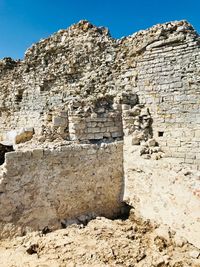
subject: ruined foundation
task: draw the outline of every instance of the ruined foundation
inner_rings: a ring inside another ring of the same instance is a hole
[[[200,38],[191,25],[185,21],[173,22],[157,25],[149,29],[119,40],[112,39],[106,28],[98,28],[84,20],[66,30],[62,30],[28,49],[23,61],[15,61],[10,58],[6,58],[0,61],[0,123],[1,154],[0,179],[0,236],[5,237],[23,234],[31,230],[40,230],[47,226],[56,229],[74,222],[101,216],[112,218],[117,217],[123,210],[125,203],[133,207],[138,215],[156,222],[168,225],[191,243],[200,248],[200,110]]]

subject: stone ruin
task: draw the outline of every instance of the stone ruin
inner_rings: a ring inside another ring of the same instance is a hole
[[[87,21],[81,21],[66,30],[61,30],[46,39],[39,41],[26,51],[24,60],[16,61],[10,58],[5,58],[0,61],[0,120],[1,124],[0,135],[0,234],[1,238],[24,234],[28,231],[42,229],[47,226],[54,229],[66,226],[74,222],[88,220],[97,216],[105,216],[113,219],[125,211],[125,203],[133,207],[138,215],[159,223],[166,224],[200,249],[200,37],[187,21],[178,21],[156,25],[151,28],[118,40],[112,38],[106,28],[94,26]]]

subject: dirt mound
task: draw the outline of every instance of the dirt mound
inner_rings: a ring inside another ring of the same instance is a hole
[[[50,232],[48,228],[44,229],[43,232],[36,232],[28,234],[26,236],[0,242],[0,266],[3,267],[47,267],[51,266],[55,267],[88,266],[129,266],[146,267],[154,266],[161,267],[165,266],[182,267],[190,266],[195,267],[200,266],[200,251],[191,245],[164,226],[152,225],[147,221],[137,220],[132,216],[126,220],[111,220],[100,217],[89,222],[87,226],[79,225],[72,225],[64,229],[58,230],[54,232]]]

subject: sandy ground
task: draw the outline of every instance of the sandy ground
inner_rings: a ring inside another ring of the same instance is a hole
[[[185,266],[200,267],[200,251],[191,245],[164,226],[160,227],[156,225],[152,226],[149,222],[137,219],[132,215],[127,220],[111,220],[104,218],[97,218],[89,222],[87,226],[79,225],[72,225],[67,228],[48,233],[36,232],[30,233],[25,236],[13,238],[12,240],[5,240],[0,242],[0,266],[3,267],[58,267],[99,266],[97,267],[112,266],[146,267],[155,266],[159,267],[168,266],[178,267]]]

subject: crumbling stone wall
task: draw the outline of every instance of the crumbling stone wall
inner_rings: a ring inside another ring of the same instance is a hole
[[[47,120],[44,126],[43,131],[41,134],[43,136],[45,131],[47,136],[43,139],[50,138],[50,134],[53,140],[54,139],[59,136],[66,140],[77,141],[85,141],[83,142],[92,141],[96,142],[99,140],[104,140],[104,139],[112,141],[116,138],[121,139],[123,135],[122,124],[122,120],[121,105],[115,105],[115,100],[113,96],[109,95],[101,98],[97,98],[95,101],[85,101],[80,99],[72,100],[69,103],[65,108],[59,111],[50,112],[47,116]]]
[[[8,224],[24,225],[28,225],[34,228],[43,227],[46,223],[56,225],[57,220],[79,216],[82,211],[112,216],[120,207],[119,198],[120,192],[124,191],[124,201],[133,206],[145,217],[169,224],[173,228],[179,231],[192,243],[198,246],[199,212],[199,176],[185,175],[179,171],[185,165],[198,169],[200,165],[200,78],[199,74],[200,60],[200,41],[199,36],[187,21],[165,23],[118,40],[111,38],[107,29],[96,27],[84,20],[66,30],[62,30],[46,39],[39,42],[26,51],[24,60],[17,61],[7,58],[0,61],[0,138],[6,143],[11,136],[14,143],[29,141],[20,147],[15,145],[16,152],[6,154],[6,164],[2,165],[0,198],[2,225],[6,225],[2,232],[6,236]],[[190,201],[182,203],[183,195],[178,195],[177,188],[183,191]],[[59,143],[58,149],[51,150],[47,142]],[[39,146],[47,147],[44,151],[34,151]],[[68,147],[61,146],[66,140],[70,141]],[[122,149],[121,138],[124,143],[122,160]],[[97,143],[98,147],[91,146],[93,142]],[[85,188],[90,193],[85,195]],[[25,146],[29,151],[23,152]],[[81,146],[73,145],[82,142]],[[162,179],[163,173],[167,179]],[[147,200],[150,204],[145,207]],[[194,230],[187,233],[190,228]],[[41,212],[45,209],[46,213]]]
[[[124,78],[127,82],[124,88],[131,87],[134,92],[138,94],[140,102],[145,104],[150,111],[153,121],[153,132],[155,137],[159,143],[166,156],[176,158],[186,165],[194,165],[198,167],[200,163],[199,159],[200,151],[199,143],[200,115],[200,75],[199,71],[200,61],[200,42],[199,37],[190,24],[183,22],[173,22],[155,26],[145,31],[141,31],[132,36],[125,38],[122,42],[122,51],[124,51],[126,60],[123,66]]]
[[[78,104],[72,105],[69,114],[69,125],[70,139],[73,140],[100,140],[105,139],[122,138],[123,134],[122,125],[122,119],[121,106],[113,106],[114,102],[111,96],[106,99],[100,99],[96,101],[97,105],[93,105],[87,106],[85,108],[80,105],[82,104],[76,105]]]
[[[49,112],[64,106],[78,96],[85,98],[88,96],[95,99],[97,95],[104,95],[110,88],[114,89],[114,82],[110,82],[112,79],[110,71],[116,54],[114,47],[115,45],[107,30],[103,28],[98,28],[84,21],[70,27],[68,30],[63,30],[45,40],[42,40],[27,50],[24,61],[13,63],[12,69],[8,68],[8,61],[2,63],[4,70],[1,74],[1,79],[0,83],[1,89],[1,109],[2,113],[1,120],[1,132],[6,131],[11,128],[34,127],[37,134],[41,131],[42,126],[45,122],[45,117]]]
[[[159,147],[154,145],[151,138],[146,143],[146,144],[142,149],[147,149],[146,154],[141,155],[141,146],[133,145],[131,134],[127,134],[124,138],[123,158],[124,176],[124,191],[123,198],[125,202],[134,207],[136,215],[154,221],[161,224],[165,224],[169,226],[181,236],[197,247],[200,248],[200,180],[199,181],[200,172],[193,170],[181,167],[179,159],[166,158],[162,158],[162,152],[159,151]]]
[[[165,153],[165,156],[177,158],[183,163],[198,167],[200,150],[199,141],[199,93],[199,66],[200,62],[199,43],[199,37],[191,25],[185,21],[165,23],[157,25],[147,30],[139,32],[131,36],[118,40],[111,38],[107,29],[95,27],[86,21],[82,21],[66,30],[62,30],[48,38],[40,41],[27,50],[24,61],[16,62],[8,58],[1,61],[0,83],[1,89],[0,97],[1,117],[1,137],[8,131],[25,127],[33,127],[36,134],[44,133],[49,135],[43,130],[47,123],[46,118],[56,110],[65,110],[66,105],[80,97],[85,100],[93,102],[98,98],[107,95],[115,95],[120,92],[135,92],[139,97],[139,102],[149,108],[153,121],[153,131]],[[108,134],[104,134],[105,126],[98,132],[83,132],[78,134],[81,140],[96,138],[104,138]],[[66,125],[66,117],[61,116],[59,129],[53,128],[55,133],[67,139],[69,135]],[[70,121],[71,127],[78,129],[79,122],[72,113]],[[116,128],[110,134],[121,137],[121,130]],[[114,123],[113,127],[119,127]],[[78,139],[75,135],[72,139]]]
[[[34,230],[43,228],[47,226],[51,228],[59,228],[63,225],[74,222],[84,221],[84,216],[91,218],[97,216],[116,217],[120,212],[122,207],[123,173],[122,161],[123,147],[122,141],[111,144],[104,144],[103,146],[91,145],[77,145],[59,146],[46,149],[39,148],[26,151],[19,151],[7,153],[5,164],[1,166],[0,202],[0,230],[1,238],[25,231],[28,228]]]

